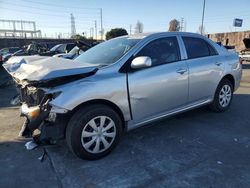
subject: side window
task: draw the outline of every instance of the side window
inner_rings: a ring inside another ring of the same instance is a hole
[[[66,45],[67,44],[61,44],[57,47],[56,51],[61,53],[65,53]]]
[[[67,52],[71,51],[74,47],[75,45],[75,44],[68,44],[66,47]]]
[[[187,54],[189,59],[197,58],[210,56],[217,55],[217,53],[213,47],[208,43],[204,40],[199,38],[189,37],[182,37],[184,42]]]
[[[138,57],[141,56],[147,56],[151,58],[152,60],[152,65],[155,66],[159,65],[173,62],[181,60],[180,59],[180,55],[179,46],[176,37],[165,37],[167,38],[163,38],[155,40],[146,45],[136,56]]]

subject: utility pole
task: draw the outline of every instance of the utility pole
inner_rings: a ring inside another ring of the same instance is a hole
[[[89,32],[89,36],[91,39],[91,36],[94,40],[94,29],[95,28],[91,27]]]
[[[185,18],[181,17],[180,27],[180,31],[184,31],[184,19]]]
[[[13,23],[13,30],[14,31],[13,34],[14,38],[16,35],[16,24],[15,20],[11,22]]]
[[[201,31],[201,35],[203,35],[204,25],[204,20],[205,12],[206,0],[204,0],[203,4],[203,8],[202,19]]]
[[[76,34],[75,22],[75,18],[71,12],[70,18],[71,16],[71,36],[77,35]]]
[[[24,33],[23,32],[23,23],[21,19],[21,34],[22,38]]]
[[[132,25],[130,23],[130,36],[132,33]]]
[[[101,28],[101,40],[103,40],[103,23],[102,12],[102,8],[100,8],[100,14]]]
[[[90,35],[89,33],[91,39],[92,35],[92,29],[91,27],[89,31]]]
[[[97,42],[97,21],[95,19],[95,36]]]

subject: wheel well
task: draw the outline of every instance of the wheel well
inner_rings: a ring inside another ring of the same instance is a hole
[[[232,84],[233,85],[233,89],[234,91],[235,84],[235,80],[233,76],[229,74],[227,75],[225,75],[222,79],[222,80],[225,79],[229,80]]]
[[[115,104],[107,100],[101,99],[94,99],[96,100],[91,100],[83,103],[79,105],[72,110],[72,114],[73,114],[78,110],[81,108],[84,108],[82,107],[96,104],[102,104],[107,106],[111,108],[115,111],[117,112],[121,119],[123,124],[123,128],[125,128],[125,120],[122,112],[119,107]]]

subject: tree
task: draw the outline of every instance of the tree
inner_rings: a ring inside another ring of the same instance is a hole
[[[143,23],[138,20],[135,27],[135,33],[143,33],[143,27],[144,29]]]
[[[176,19],[174,19],[170,21],[169,24],[169,30],[167,30],[171,32],[172,31],[180,31],[180,22]]]
[[[85,40],[87,38],[84,36],[84,32],[83,35],[78,34],[71,36],[72,39],[81,40]]]
[[[108,32],[106,34],[106,40],[107,40],[121,36],[128,35],[127,31],[123,28],[116,28],[112,29]]]

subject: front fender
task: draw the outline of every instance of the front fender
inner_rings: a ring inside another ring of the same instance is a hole
[[[123,114],[125,121],[131,120],[129,107],[126,80],[126,74],[119,74],[111,78],[103,78],[105,77],[99,78],[95,77],[94,79],[84,80],[77,82],[71,83],[61,87],[59,87],[55,90],[63,92],[59,96],[50,102],[51,107],[55,106],[58,108],[65,109],[71,111],[78,106],[83,103],[93,100],[106,100],[118,106]]]

